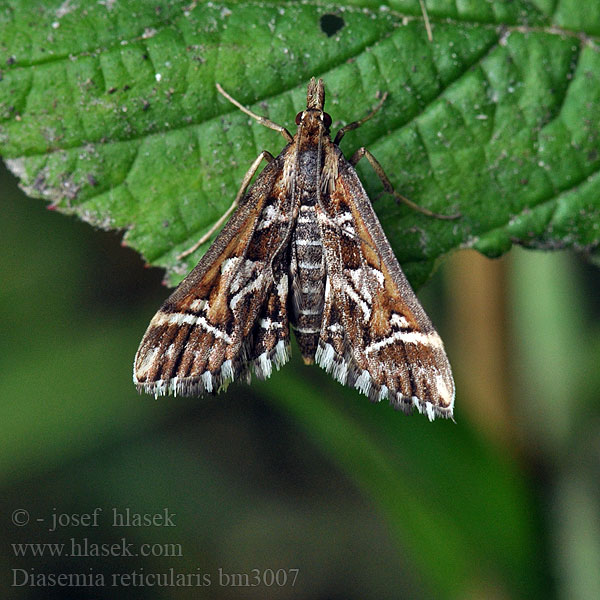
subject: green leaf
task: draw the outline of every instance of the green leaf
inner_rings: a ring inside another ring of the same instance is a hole
[[[418,286],[427,278],[436,260],[454,248],[472,246],[490,256],[499,256],[515,243],[544,248],[572,247],[594,251],[599,243],[600,93],[600,9],[574,1],[552,2],[427,2],[434,42],[428,42],[419,1],[396,1],[386,6],[364,1],[326,7],[296,2],[200,4],[130,2],[100,3],[93,1],[75,3],[11,1],[0,8],[0,151],[26,191],[99,227],[125,229],[125,240],[152,264],[166,267],[170,284],[177,283],[206,249],[207,244],[183,265],[174,258],[202,235],[228,207],[250,162],[264,148],[276,154],[283,145],[282,137],[252,121],[216,93],[217,80],[241,102],[293,130],[294,115],[303,107],[307,80],[313,75],[325,78],[328,96],[327,108],[337,126],[361,117],[375,104],[378,92],[389,91],[389,97],[375,119],[345,137],[343,147],[347,155],[364,144],[375,153],[398,190],[423,206],[446,214],[461,211],[462,219],[450,223],[422,216],[384,197],[375,203],[381,222],[410,279]],[[358,171],[373,199],[383,188],[367,164]],[[337,31],[328,30],[326,15],[335,15]]]

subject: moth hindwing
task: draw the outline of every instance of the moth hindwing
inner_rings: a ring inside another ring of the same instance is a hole
[[[331,116],[324,112],[324,85],[313,78],[308,87],[306,108],[296,116],[297,132],[293,137],[284,128],[248,111],[219,87],[220,92],[251,116],[281,133],[289,142],[276,158],[263,151],[247,175],[232,207],[233,215],[197,265],[155,314],[142,340],[134,362],[134,381],[139,391],[155,394],[199,395],[221,391],[234,379],[249,378],[252,370],[259,379],[269,377],[273,369],[281,367],[290,357],[290,324],[306,364],[316,362],[342,384],[356,388],[375,402],[388,398],[393,407],[409,412],[414,408],[430,417],[452,417],[455,385],[442,342],[404,276],[353,166],[337,146],[343,134],[371,116],[343,128],[332,142],[330,135]],[[268,163],[253,185],[247,186],[263,157]],[[380,165],[362,148],[354,157],[366,156],[376,168]]]

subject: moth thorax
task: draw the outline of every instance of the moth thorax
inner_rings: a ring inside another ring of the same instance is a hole
[[[310,196],[314,202],[317,199],[312,196],[316,195],[318,174],[319,168],[322,170],[322,166],[324,162],[324,158],[323,154],[319,157],[317,149],[311,147],[300,152],[298,159],[299,163],[299,168],[298,179],[302,182],[303,192],[303,201],[306,202],[306,196]]]

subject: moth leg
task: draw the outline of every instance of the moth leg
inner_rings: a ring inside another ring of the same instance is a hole
[[[415,203],[399,193],[394,189],[383,169],[381,165],[368,149],[362,147],[357,150],[352,157],[349,162],[354,166],[358,163],[361,158],[365,157],[369,162],[373,169],[380,179],[386,192],[394,196],[397,201],[403,203],[412,209],[427,216],[445,220],[453,220],[461,217],[460,213],[449,215],[444,215],[433,212]]]
[[[219,93],[223,95],[228,100],[243,112],[265,126],[281,133],[287,142],[292,142],[293,138],[286,128],[273,122],[265,117],[255,114],[232,97],[223,89],[219,83],[216,83],[216,87]]]
[[[339,145],[339,143],[345,134],[347,132],[356,129],[369,120],[377,113],[385,101],[388,95],[388,92],[385,92],[382,97],[378,104],[373,108],[373,110],[360,120],[347,124],[338,131],[334,140],[334,144]]]
[[[252,179],[259,167],[263,159],[270,163],[275,158],[267,151],[262,151],[249,168],[243,179],[240,187],[233,202],[227,210],[213,225],[194,245],[175,257],[179,260],[193,253],[199,247],[211,238],[214,233],[221,227],[238,205]]]

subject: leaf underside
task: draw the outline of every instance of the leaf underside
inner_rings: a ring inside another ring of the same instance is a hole
[[[416,287],[427,278],[438,258],[456,247],[473,247],[490,256],[499,256],[516,243],[538,248],[573,248],[595,252],[600,239],[600,9],[540,0],[474,3],[427,2],[434,40],[429,43],[418,1],[398,1],[386,8],[367,2],[327,5],[291,2],[269,3],[233,2],[222,4],[145,3],[50,2],[32,8],[29,2],[13,2],[0,9],[0,152],[29,195],[47,200],[60,211],[77,215],[97,227],[125,230],[124,239],[151,264],[166,268],[168,284],[176,285],[207,248],[207,243],[183,263],[175,257],[201,237],[229,206],[250,163],[264,148],[276,155],[285,143],[282,137],[248,118],[216,93],[216,81],[242,103],[293,131],[294,115],[305,106],[306,83],[311,76],[324,77],[333,129],[364,116],[385,90],[390,95],[375,118],[345,137],[341,146],[347,155],[366,145],[381,162],[398,192],[439,213],[462,213],[458,221],[442,221],[423,216],[381,195],[381,184],[367,163],[357,168],[401,264]]]

